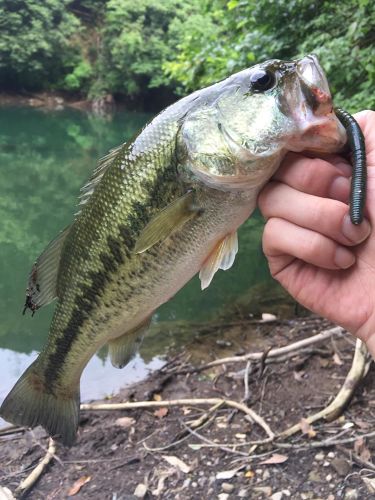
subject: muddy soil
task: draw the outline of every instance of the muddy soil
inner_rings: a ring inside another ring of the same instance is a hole
[[[242,412],[224,405],[212,410],[213,405],[200,406],[193,403],[170,407],[119,411],[82,411],[77,443],[69,450],[58,445],[56,456],[27,497],[31,499],[61,499],[65,498],[127,500],[139,498],[232,500],[238,498],[279,500],[284,499],[375,499],[375,469],[371,458],[375,451],[374,436],[359,440],[358,436],[373,432],[375,419],[375,369],[371,368],[343,415],[333,422],[319,422],[292,437],[256,445],[250,443],[267,439],[264,430]],[[266,421],[274,433],[278,433],[327,405],[340,387],[351,365],[354,341],[347,335],[314,345],[279,363],[233,363],[198,372],[191,369],[216,358],[258,351],[266,353],[269,348],[286,345],[319,332],[332,326],[320,318],[310,317],[263,323],[245,320],[198,329],[190,346],[182,352],[171,352],[163,369],[154,373],[145,381],[126,389],[106,402],[149,401],[202,398],[223,398],[245,403]],[[0,436],[0,484],[13,491],[45,454],[49,439],[41,428]],[[243,383],[247,373],[248,384]]]

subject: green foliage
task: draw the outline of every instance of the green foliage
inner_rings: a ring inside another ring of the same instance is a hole
[[[67,90],[77,90],[82,89],[84,90],[88,83],[93,73],[92,67],[89,61],[85,60],[81,60],[75,67],[72,72],[65,76],[64,82]]]
[[[68,0],[0,0],[0,85],[7,88],[34,89],[41,88],[55,84],[64,72],[64,60],[70,59],[75,49],[69,43],[70,37],[77,31],[79,24],[78,20],[72,14],[67,11]]]
[[[368,0],[315,0],[154,0],[0,0],[0,88],[26,89],[51,88],[79,92],[92,98],[110,93],[140,101],[156,89],[162,94],[166,91],[183,94],[210,84],[246,67],[270,58],[290,59],[313,52],[318,55],[326,71],[337,103],[351,111],[365,107],[375,107],[375,95],[373,91],[375,80],[375,2]]]
[[[180,25],[181,35],[179,45],[179,52],[175,60],[165,63],[164,68],[168,75],[170,81],[176,81],[184,93],[221,79],[233,72],[255,63],[271,58],[289,59],[313,52],[318,55],[326,71],[337,102],[351,110],[367,107],[375,108],[375,95],[373,91],[375,80],[374,46],[375,20],[375,3],[368,0],[344,0],[340,3],[329,0],[314,2],[307,0],[229,0],[216,0],[207,3],[203,3],[194,23],[189,19]]]
[[[147,88],[159,87],[165,81],[162,66],[164,61],[174,56],[175,47],[174,39],[170,35],[170,26],[174,20],[183,18],[191,8],[190,3],[179,0],[136,0],[108,0],[106,8],[102,32],[102,45],[98,65],[98,72],[102,85],[103,90],[133,96],[143,92]]]

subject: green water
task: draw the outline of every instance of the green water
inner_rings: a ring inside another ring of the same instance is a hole
[[[0,402],[23,370],[35,357],[46,337],[53,309],[53,304],[41,310],[32,318],[28,315],[22,316],[26,279],[33,262],[50,240],[71,221],[76,209],[79,189],[85,183],[97,160],[111,148],[127,140],[151,118],[148,114],[120,112],[109,118],[103,118],[72,110],[49,112],[26,108],[0,108],[0,221]],[[167,304],[160,308],[155,317],[155,322],[176,320],[197,321],[207,320],[222,311],[252,285],[263,282],[270,282],[267,266],[261,252],[260,239],[262,223],[259,217],[254,217],[247,222],[240,232],[240,250],[233,268],[226,272],[218,272],[208,290],[202,292],[196,277]],[[128,367],[121,371],[112,368],[103,355],[92,360],[85,372],[82,382],[82,399],[99,397],[116,390],[126,382],[144,376],[145,372],[161,364],[158,349],[158,338],[153,338],[152,342],[146,340],[139,356]],[[160,332],[160,345],[165,345],[165,336]]]

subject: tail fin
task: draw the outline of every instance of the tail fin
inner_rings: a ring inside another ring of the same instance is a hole
[[[46,429],[50,436],[55,438],[67,446],[71,446],[75,440],[78,426],[80,397],[78,388],[75,394],[70,397],[66,396],[63,398],[50,392],[46,391],[38,376],[35,372],[35,361],[24,373],[15,385],[4,401],[0,409],[0,416],[11,423],[28,427],[35,427],[39,424]]]

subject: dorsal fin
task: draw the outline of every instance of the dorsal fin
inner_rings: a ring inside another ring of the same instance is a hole
[[[80,198],[79,205],[81,206],[87,203],[89,199],[94,191],[96,187],[111,164],[125,144],[120,145],[110,150],[108,154],[101,158],[98,163],[87,183],[81,188],[80,193]]]
[[[42,306],[48,304],[57,297],[57,278],[59,267],[62,248],[71,226],[67,226],[53,241],[52,240],[35,262],[30,273],[28,281],[28,287],[26,293],[26,299],[24,313],[28,307],[33,313]]]

